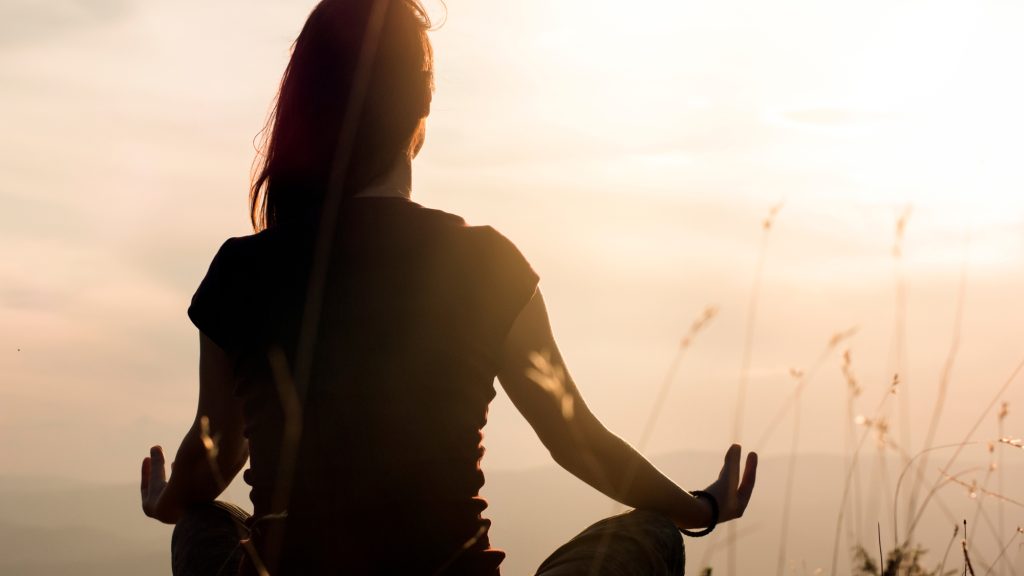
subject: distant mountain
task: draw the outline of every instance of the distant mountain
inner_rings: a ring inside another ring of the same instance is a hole
[[[7,576],[54,574],[166,576],[169,572],[170,528],[145,518],[140,511],[136,484],[100,485],[60,479],[0,478],[0,574]],[[530,575],[547,554],[592,522],[613,512],[613,503],[568,474],[553,466],[521,471],[489,471],[484,493],[491,505],[486,514],[494,521],[491,542],[509,552],[502,571],[509,576]],[[841,455],[802,455],[798,457],[784,573],[812,574],[818,569],[828,572],[845,469]],[[784,490],[788,460],[783,457],[763,458],[755,497],[746,517],[737,524],[739,538],[738,573],[742,575],[775,574],[778,559]],[[918,538],[929,549],[928,564],[937,563],[950,538],[953,522],[966,517],[978,534],[973,546],[975,566],[984,572],[999,550],[987,524],[997,518],[995,499],[981,497],[982,511],[974,527],[978,500],[969,497],[967,488],[951,484],[941,491],[941,503],[930,507],[919,527]],[[881,524],[884,545],[892,542],[891,489],[879,484],[879,459],[873,455],[862,460],[861,512],[861,537],[872,551],[877,549],[876,521]],[[654,460],[667,475],[688,488],[701,488],[716,475],[721,463],[718,455],[674,453]],[[709,561],[720,575],[724,564],[723,527],[706,539],[687,539],[687,573],[696,575],[702,564]],[[1024,464],[1006,469],[1006,486],[1019,501],[1024,479]],[[1007,526],[1024,524],[1024,507],[1006,505]],[[229,491],[229,499],[244,504],[246,496],[245,486],[235,485]],[[1017,548],[1008,553],[1020,572],[1024,572],[1024,555]],[[886,459],[886,472],[893,480],[902,467],[896,460]],[[841,551],[840,574],[849,574],[845,542]],[[986,473],[983,465],[978,472],[963,477],[982,483]],[[958,565],[959,545],[955,547],[948,566]],[[992,574],[1011,574],[1003,565]],[[942,511],[943,505],[953,515],[948,519]]]

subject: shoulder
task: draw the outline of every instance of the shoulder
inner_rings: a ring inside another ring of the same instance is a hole
[[[215,266],[222,266],[229,267],[237,272],[241,272],[258,264],[272,260],[275,254],[294,254],[294,248],[306,238],[302,235],[303,227],[289,224],[283,224],[252,234],[226,238],[214,256],[211,269]]]
[[[464,226],[464,233],[484,254],[503,261],[516,261],[528,266],[525,257],[514,242],[490,225],[468,226]]]

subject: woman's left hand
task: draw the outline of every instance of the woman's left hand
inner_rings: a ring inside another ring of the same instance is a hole
[[[169,512],[163,498],[167,484],[165,461],[161,446],[153,446],[150,451],[150,456],[143,459],[141,473],[141,495],[143,512],[148,516],[165,523],[172,524],[176,523],[176,515]]]

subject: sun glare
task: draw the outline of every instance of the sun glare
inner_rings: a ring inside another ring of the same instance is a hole
[[[530,49],[539,76],[560,87],[537,111],[553,126],[568,126],[618,152],[618,161],[637,167],[637,157],[663,158],[685,154],[689,161],[675,172],[701,172],[710,156],[709,141],[726,151],[761,145],[749,155],[811,170],[817,157],[842,170],[832,174],[856,185],[844,188],[823,182],[816,198],[891,206],[912,204],[929,216],[929,225],[951,230],[981,229],[994,225],[1018,225],[1024,215],[1024,179],[1016,166],[1022,152],[1024,77],[1008,72],[1016,68],[1015,55],[1024,51],[1024,40],[1001,21],[1014,8],[983,3],[870,3],[869,12],[791,1],[785,8],[733,10],[735,3],[707,6],[685,2],[647,0],[629,4],[629,13],[579,2],[557,2],[538,8],[538,32]],[[781,186],[761,190],[768,200],[792,195],[793,191]],[[737,158],[721,160],[743,170]]]

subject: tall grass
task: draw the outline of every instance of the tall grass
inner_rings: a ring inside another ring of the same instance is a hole
[[[758,307],[760,301],[763,272],[766,259],[769,237],[774,227],[775,221],[784,204],[780,203],[771,207],[761,226],[762,234],[756,262],[754,276],[747,309],[741,365],[736,400],[732,435],[734,443],[741,443],[745,413],[747,391],[749,384],[755,329]],[[729,543],[727,547],[727,576],[736,576],[736,528],[734,524],[728,524],[726,529]]]
[[[953,332],[951,342],[943,366],[939,382],[939,387],[924,443],[925,448],[933,445],[945,404],[953,368],[960,348],[966,295],[968,262],[969,258],[969,237],[965,242],[964,253],[961,267],[955,307]],[[923,483],[915,483],[910,496],[908,510],[915,509],[920,488]],[[921,468],[927,468],[930,451],[926,450],[921,463]]]
[[[899,425],[901,444],[909,449],[911,445],[911,425],[910,410],[911,400],[906,371],[906,334],[907,300],[906,277],[904,256],[906,229],[913,210],[913,206],[907,205],[898,218],[895,227],[895,236],[892,253],[895,260],[896,272],[896,298],[894,312],[893,350],[892,367],[890,371],[901,375],[904,380],[899,401],[900,411]]]

